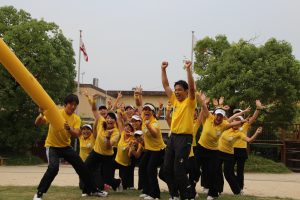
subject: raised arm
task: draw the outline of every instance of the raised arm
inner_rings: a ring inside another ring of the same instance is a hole
[[[248,142],[251,142],[255,140],[258,135],[262,133],[262,127],[261,127],[257,128],[257,129],[255,133],[256,134],[254,134],[249,138],[250,137],[245,137],[244,140]]]
[[[173,92],[169,85],[169,82],[167,76],[166,69],[168,66],[168,62],[164,61],[165,62],[162,62],[161,68],[161,72],[162,84],[164,88],[165,92],[169,99],[171,98]]]
[[[264,108],[260,101],[261,100],[256,100],[256,109],[253,115],[250,117],[249,122],[250,125],[256,120],[261,110]]]
[[[162,101],[159,100],[158,103],[159,104],[158,108],[158,112],[156,114],[156,118],[159,119],[163,112],[163,105]]]
[[[202,118],[202,120],[206,119],[209,115],[209,111],[207,106],[206,103],[206,96],[204,92],[197,92],[196,94],[196,98],[198,102],[201,106]]]
[[[185,68],[187,72],[187,77],[189,88],[189,98],[194,100],[195,98],[195,84],[194,79],[192,75],[192,71],[191,68],[192,62],[190,61],[186,61],[185,64]]]

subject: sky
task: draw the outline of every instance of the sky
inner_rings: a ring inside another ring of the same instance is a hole
[[[142,85],[144,90],[163,90],[161,82],[161,61],[169,61],[167,72],[171,87],[174,82],[181,79],[186,80],[186,73],[183,69],[183,59],[191,57],[192,31],[196,32],[195,37],[199,40],[207,36],[214,37],[219,34],[225,34],[230,42],[236,42],[242,38],[248,40],[255,37],[254,44],[262,45],[271,37],[289,42],[292,46],[296,59],[300,60],[300,29],[299,25],[300,17],[300,1],[296,0],[108,0],[26,0],[0,0],[0,6],[11,5],[18,9],[22,9],[31,14],[32,18],[43,19],[48,22],[55,22],[63,32],[66,38],[71,39],[76,56],[76,71],[78,67],[79,39],[79,30],[83,30],[83,39],[89,58],[88,63],[81,59],[80,66],[80,82],[92,84],[93,78],[99,78],[99,87],[105,90],[129,90],[138,85]]]

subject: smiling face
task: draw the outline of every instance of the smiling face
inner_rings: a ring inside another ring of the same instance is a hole
[[[126,124],[124,128],[125,134],[127,135],[131,135],[131,134],[134,130],[132,126],[128,124]]]
[[[64,110],[65,108],[65,111],[68,115],[72,115],[75,111],[77,107],[78,104],[75,102],[70,102],[66,104]]]
[[[144,107],[143,109],[143,113],[145,120],[149,120],[152,115],[153,115],[153,111],[148,107]]]
[[[107,128],[110,129],[114,128],[116,123],[116,120],[114,119],[109,115],[108,116],[107,114],[106,119]]]
[[[175,89],[175,95],[178,101],[181,102],[185,100],[188,96],[188,90],[185,90],[181,85],[177,84],[174,89]]]
[[[214,124],[216,125],[220,125],[223,121],[223,115],[221,114],[217,114],[215,115]]]
[[[88,127],[83,127],[81,130],[82,134],[84,138],[84,139],[89,138],[92,133],[92,129],[91,131]]]
[[[132,124],[135,130],[141,130],[142,125],[142,121],[138,120],[136,120],[132,118],[131,121]]]
[[[107,115],[108,111],[106,108],[103,108],[99,109],[99,111],[100,115],[104,117],[104,119]]]

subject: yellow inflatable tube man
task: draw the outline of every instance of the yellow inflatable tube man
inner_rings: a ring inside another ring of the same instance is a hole
[[[8,71],[16,80],[22,87],[25,91],[39,107],[43,109],[45,115],[51,124],[56,130],[60,130],[64,129],[64,119],[61,114],[60,114],[56,105],[40,84],[26,68],[17,57],[9,48],[3,40],[4,39],[0,38],[0,61]]]

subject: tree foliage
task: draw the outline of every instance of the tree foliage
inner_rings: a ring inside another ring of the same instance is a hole
[[[292,123],[297,111],[297,102],[300,98],[300,62],[293,57],[291,45],[285,41],[279,41],[273,38],[269,39],[264,45],[256,46],[249,41],[241,40],[236,43],[230,44],[225,35],[220,35],[214,38],[207,37],[197,42],[195,49],[196,62],[195,63],[195,72],[201,77],[197,82],[198,88],[207,92],[210,97],[217,97],[224,96],[227,104],[234,108],[245,108],[245,106],[250,105],[255,108],[254,100],[261,99],[262,103],[269,106],[262,116],[263,121],[274,122],[279,127]]]
[[[30,72],[34,75],[53,100],[57,103],[61,103],[65,95],[72,92],[75,88],[74,79],[76,75],[74,53],[71,41],[65,38],[62,32],[55,23],[49,23],[44,21],[31,18],[30,14],[22,10],[17,10],[11,6],[0,7],[0,35]],[[0,151],[8,150],[11,151],[20,151],[27,150],[38,139],[45,133],[41,133],[41,129],[34,127],[34,120],[37,115],[37,107],[23,89],[6,70],[0,63],[0,66],[0,120],[1,124],[0,135],[0,143],[1,141]]]

